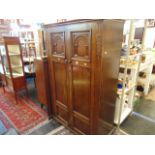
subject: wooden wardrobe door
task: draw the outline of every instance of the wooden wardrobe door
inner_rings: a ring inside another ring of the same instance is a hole
[[[70,58],[69,63],[70,61],[70,76],[71,88],[70,95],[72,107],[72,128],[79,133],[86,134],[90,134],[90,114],[91,94],[91,30],[79,30],[75,31],[71,31],[70,34]]]
[[[51,59],[52,63],[51,64],[53,80],[52,84],[53,90],[52,89],[54,96],[53,94],[54,108],[54,113],[57,118],[64,124],[67,125],[68,123],[69,118],[69,114],[67,98],[67,62],[66,55],[65,36],[65,31],[60,31],[62,32],[52,32],[50,33],[51,43]]]

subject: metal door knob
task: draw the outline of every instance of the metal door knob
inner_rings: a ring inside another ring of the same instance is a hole
[[[66,65],[68,61],[67,60],[66,58],[64,61]]]

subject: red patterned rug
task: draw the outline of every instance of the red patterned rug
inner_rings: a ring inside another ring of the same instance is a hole
[[[14,127],[20,134],[25,134],[36,126],[42,123],[48,119],[47,113],[34,103],[29,99],[25,97],[18,97],[18,103],[16,103],[13,93],[12,93],[8,91],[5,93],[3,92],[1,88],[0,89],[0,119],[3,123],[7,129]]]

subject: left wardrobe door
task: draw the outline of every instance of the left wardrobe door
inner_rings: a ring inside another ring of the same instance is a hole
[[[55,118],[65,125],[68,125],[69,119],[69,110],[67,94],[67,73],[68,71],[66,53],[65,36],[66,34],[63,28],[61,30],[57,29],[54,31],[50,32],[48,38],[49,38],[48,42],[49,41],[50,48],[49,49],[50,54],[49,59],[50,63],[51,79],[52,92],[53,102],[53,110]]]

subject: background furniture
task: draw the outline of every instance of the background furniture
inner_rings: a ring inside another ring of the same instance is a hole
[[[130,20],[130,27],[128,31],[127,29],[127,35],[130,37],[126,37],[125,43],[127,43],[127,48],[128,48],[120,60],[120,71],[119,76],[118,78],[122,80],[121,84],[122,86],[121,90],[119,87],[117,94],[118,92],[118,96],[116,101],[115,116],[114,123],[116,123],[118,128],[120,125],[128,116],[133,110],[135,104],[142,95],[147,95],[150,89],[150,85],[154,84],[154,76],[152,76],[152,73],[153,65],[155,61],[155,57],[152,50],[150,44],[149,47],[146,40],[150,38],[149,36],[150,34],[146,32],[149,28],[147,25],[147,20],[142,21],[144,22],[141,28],[136,28],[136,21],[134,20]],[[134,54],[135,48],[133,52],[133,45],[139,49]],[[136,45],[134,41],[138,39],[139,39],[139,44]],[[139,75],[145,75],[140,77]],[[153,43],[152,46],[153,48]],[[142,91],[137,91],[140,90]]]
[[[117,124],[118,124],[119,120],[120,107],[121,99],[123,88],[123,81],[125,69],[125,63],[126,65],[128,58],[131,61],[128,61],[127,72],[125,87],[125,95],[123,97],[123,105],[121,109],[121,115],[120,122],[121,124],[132,111],[134,99],[135,91],[137,84],[137,74],[139,70],[138,71],[138,66],[140,62],[141,56],[141,54],[137,54],[135,55],[130,55],[129,58],[125,57],[127,56],[122,56],[120,60],[121,61],[120,66],[120,68],[119,77],[117,78],[121,79],[121,83],[122,87],[121,90],[119,87],[117,92],[118,96],[116,101],[115,116],[114,123]]]
[[[2,59],[1,52],[5,50],[4,47],[4,45],[0,44],[0,84],[3,88],[4,93],[5,92],[5,88],[4,87],[6,84],[6,82],[4,74],[4,67]]]
[[[26,83],[26,79],[24,73],[23,61],[21,51],[20,42],[18,37],[4,37],[4,41],[5,49],[2,53],[1,51],[1,56],[3,63],[2,63],[4,70],[4,75],[6,82],[5,82],[7,87],[9,87],[15,94],[15,98],[17,101],[17,92],[21,90],[25,89],[28,96],[28,92]]]
[[[120,20],[75,20],[62,23],[53,24],[44,26],[46,31],[48,57],[50,70],[51,92],[53,103],[52,101],[54,118],[77,133],[80,134],[107,134],[113,127],[114,116],[118,77],[120,54],[123,38],[123,29],[124,21]]]
[[[36,84],[38,100],[43,104],[41,105],[45,105],[47,107],[48,115],[51,116],[52,114],[52,106],[50,96],[50,88],[49,73],[47,57],[41,57],[43,58],[39,57],[41,58],[36,58],[34,61],[36,76]]]
[[[153,51],[147,51],[137,54],[133,55],[129,55],[128,60],[128,66],[127,64],[128,73],[126,79],[125,96],[124,94],[123,101],[123,105],[121,111],[121,116],[120,123],[122,123],[133,110],[134,104],[134,103],[137,99],[137,94],[139,98],[140,97],[138,94],[137,90],[137,86],[141,85],[143,88],[143,94],[146,95],[148,94],[150,87],[151,77],[154,60],[154,56],[152,52]],[[117,124],[118,124],[119,111],[120,107],[122,91],[122,89],[118,89],[117,93],[118,93],[117,101],[116,103],[115,116],[114,123]],[[119,79],[123,79],[124,75],[125,65],[123,64],[120,65]],[[121,61],[125,60],[125,64],[127,61],[127,57],[125,56],[120,58]],[[144,74],[145,72],[145,77],[139,77],[139,74],[143,72]],[[145,59],[143,62],[142,59]],[[123,73],[122,71],[123,69]]]
[[[34,38],[34,32],[32,31],[28,31],[24,32],[21,32],[20,36],[22,51],[23,60],[24,64],[24,71],[27,79],[28,78],[30,77],[34,79],[34,84],[35,82],[35,78],[36,76],[34,68],[34,59],[35,59],[37,54],[36,51],[37,43],[35,39]]]

